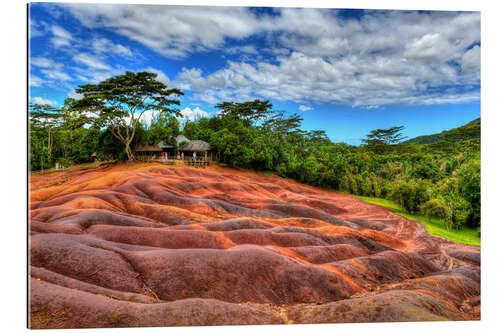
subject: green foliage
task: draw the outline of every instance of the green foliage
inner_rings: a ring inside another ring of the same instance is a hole
[[[451,229],[452,225],[452,210],[448,204],[447,201],[442,198],[434,198],[427,201],[420,206],[421,213],[429,219],[431,223],[432,217],[442,219],[445,223],[447,230]]]
[[[481,208],[481,176],[480,157],[475,159],[472,159],[463,164],[457,169],[459,194],[471,205],[471,212],[467,219],[467,224],[470,226],[480,226],[481,216],[480,218]]]
[[[302,180],[308,183],[316,186],[320,185],[319,182],[320,178],[320,174],[323,168],[323,165],[317,161],[316,157],[315,157],[311,155],[306,158],[304,162],[301,166],[301,174],[303,174]]]
[[[468,218],[472,212],[472,205],[461,196],[453,196],[447,198],[452,211],[452,216],[451,218],[453,222],[452,226],[456,229],[459,229],[466,224]]]
[[[147,135],[147,144],[153,145],[162,142],[166,144],[175,145],[175,141],[174,138],[180,133],[179,128],[180,123],[175,116],[159,113],[153,117],[151,123],[149,127],[149,135]]]
[[[78,163],[84,163],[90,161],[90,155],[96,150],[99,134],[99,130],[95,128],[84,128],[83,126],[85,119],[70,111],[65,107],[58,109],[48,106],[31,104],[29,110],[30,127],[29,146],[29,151],[30,169],[34,171],[53,168],[56,162],[66,165]]]
[[[256,99],[252,101],[240,103],[232,102],[225,102],[217,104],[216,107],[221,110],[221,114],[224,116],[243,120],[246,124],[250,124],[251,121],[258,121],[266,118],[271,112],[272,104],[267,101],[263,101]]]
[[[257,169],[270,170],[275,169],[275,165],[278,161],[280,155],[280,151],[278,146],[276,146],[272,141],[276,139],[274,134],[270,131],[263,131],[263,133],[258,133],[254,136],[252,138],[251,146],[255,152],[254,156],[254,160],[252,162],[253,167]]]
[[[302,133],[304,132],[299,130],[302,119],[299,115],[295,114],[287,118],[283,110],[275,113],[268,119],[264,123],[262,127],[269,129],[276,133],[280,134],[283,138],[290,134]],[[314,131],[309,136],[310,139],[320,138],[324,140],[328,138],[321,137],[320,131]]]
[[[399,180],[395,181],[390,185],[388,197],[392,200],[399,204],[405,211],[411,214],[417,213],[420,205],[428,200],[431,194],[428,191],[429,183],[424,181],[410,179],[409,181]]]
[[[404,139],[403,135],[400,133],[404,128],[404,126],[395,126],[388,129],[379,129],[373,130],[367,135],[367,139],[361,140],[366,144],[381,144],[385,145],[398,143]]]
[[[114,135],[112,135],[110,129],[105,129],[107,130],[103,131],[99,137],[98,146],[103,158],[107,160],[112,160],[119,159],[121,151],[123,153],[123,143],[117,139]]]
[[[423,164],[415,166],[412,170],[410,176],[411,178],[420,179],[428,179],[435,180],[440,178],[440,171],[438,167],[435,163],[430,163],[428,164]]]
[[[444,131],[441,133],[444,139],[452,141],[459,141],[468,140],[476,138],[480,138],[481,132],[481,125],[480,118],[474,120],[463,126],[453,129],[446,131]]]
[[[405,139],[401,132],[404,128],[404,126],[395,126],[388,129],[379,129],[373,130],[368,134],[366,135],[367,139],[361,139],[368,149],[377,153],[383,153],[391,150],[392,147],[390,146],[398,143]]]

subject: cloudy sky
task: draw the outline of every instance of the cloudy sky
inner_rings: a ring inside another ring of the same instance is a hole
[[[324,129],[332,140],[356,144],[372,129],[406,125],[405,134],[410,137],[437,132],[458,126],[480,116],[480,14],[476,12],[447,12],[274,8],[169,6],[165,5],[115,5],[31,3],[29,9],[30,99],[34,102],[60,106],[67,96],[75,97],[74,90],[78,85],[97,82],[128,70],[156,72],[160,80],[183,91],[181,110],[186,119],[215,115],[214,105],[223,101],[245,101],[257,98],[270,100],[276,109],[299,114],[304,118],[303,126],[305,130]]]

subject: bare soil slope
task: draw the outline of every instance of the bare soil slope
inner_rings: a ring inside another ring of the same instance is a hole
[[[30,178],[30,327],[35,328],[80,328],[103,327],[311,323],[452,320],[476,320],[480,318],[480,247],[459,244],[428,234],[419,223],[402,218],[381,207],[365,203],[353,197],[254,172],[214,166],[204,169],[154,164],[125,164],[34,175]]]

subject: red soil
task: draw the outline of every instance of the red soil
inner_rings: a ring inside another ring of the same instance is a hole
[[[388,209],[365,203],[349,195],[337,193],[250,171],[213,166],[205,169],[153,164],[125,164],[33,175],[30,180],[30,327],[35,328],[66,328],[307,323],[447,320],[480,320],[480,247],[456,243],[428,234],[420,224],[393,214]]]

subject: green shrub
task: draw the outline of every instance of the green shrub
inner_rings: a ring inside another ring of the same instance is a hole
[[[413,180],[408,181],[400,180],[396,181],[390,185],[389,193],[388,195],[391,200],[396,202],[407,212],[411,214],[417,213],[420,205],[428,200],[431,194],[427,190],[430,184],[426,182],[422,181],[417,181]]]
[[[421,213],[429,219],[429,222],[431,222],[433,217],[442,219],[445,224],[447,229],[450,230],[453,225],[452,216],[452,211],[446,200],[440,197],[431,199],[420,205],[420,209]]]
[[[459,190],[461,196],[471,204],[471,212],[467,220],[467,224],[472,227],[476,227],[480,225],[481,195],[481,180],[480,159],[473,159],[461,165],[457,170]]]
[[[451,196],[446,198],[448,202],[448,204],[451,208],[452,212],[452,216],[451,216],[453,223],[453,228],[458,229],[465,225],[467,221],[469,216],[472,212],[472,207],[470,203],[460,196],[456,195],[457,196]]]

